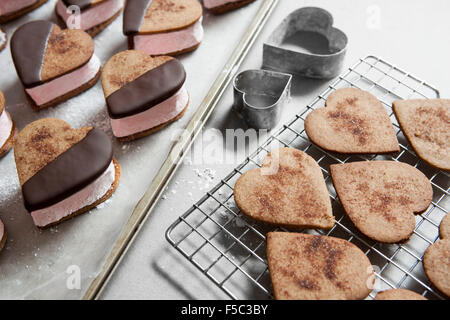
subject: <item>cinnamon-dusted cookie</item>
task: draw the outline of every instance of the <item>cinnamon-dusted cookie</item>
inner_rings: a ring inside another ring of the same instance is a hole
[[[444,170],[450,170],[450,99],[414,99],[410,100],[399,100],[393,102],[393,109],[403,132],[418,156],[433,167]]]
[[[222,14],[236,9],[244,6],[255,1],[256,0],[203,0],[203,4],[205,8],[215,14]]]
[[[334,217],[332,213],[330,197],[320,168],[313,158],[301,151],[291,148],[281,148],[268,154],[264,160],[261,168],[252,169],[244,173],[237,181],[234,188],[234,198],[237,205],[244,214],[254,219],[271,224],[302,228],[313,228],[330,229],[334,224]]]
[[[85,31],[92,36],[95,36],[116,19],[119,15],[123,8],[125,0],[58,0],[55,9],[57,15],[64,24],[64,26],[70,29],[80,29]],[[79,9],[78,16],[74,17],[75,8]]]
[[[355,245],[345,240],[333,237],[297,233],[279,232],[268,232],[267,237],[267,255],[269,270],[271,276],[275,298],[279,300],[346,300],[365,299],[372,290],[375,278],[373,269],[367,256]]]
[[[85,32],[81,30],[62,30],[56,25],[48,21],[33,21],[23,25],[16,30],[11,40],[11,54],[18,74],[33,109],[38,110],[53,106],[81,93],[94,85],[100,76],[100,60],[94,55],[94,43],[91,37]]]
[[[444,294],[448,297],[450,297],[450,239],[446,238],[438,241],[426,249],[423,259],[423,264],[425,272],[428,278],[433,284],[437,288]]]
[[[5,228],[5,227],[2,221],[0,219],[0,252],[2,251],[6,243],[7,235]]]
[[[112,128],[114,135],[121,141],[130,141],[148,135],[161,129],[170,123],[182,117],[189,104],[189,94],[184,85],[186,77],[184,68],[180,61],[168,56],[151,57],[143,52],[134,50],[128,50],[116,54],[105,64],[102,74],[102,84]]]
[[[348,154],[358,154],[387,153],[400,151],[394,128],[385,109],[379,100],[371,94],[365,91],[354,88],[343,88],[335,91],[328,96],[325,107],[314,110],[307,117],[305,121],[305,130],[310,139],[321,148],[330,151]]]
[[[4,95],[0,90],[0,158],[6,155],[11,149],[18,134],[18,130],[10,114],[6,111],[5,106],[6,101]]]
[[[374,299],[375,300],[427,300],[425,297],[414,292],[406,289],[390,289],[392,290],[388,290],[381,292],[380,291]]]
[[[177,55],[195,50],[200,44],[203,39],[204,32],[202,25],[202,8],[198,0],[135,0],[131,1],[127,1],[124,11],[123,32],[128,38],[128,48],[145,52],[150,55]]]
[[[450,297],[450,234],[449,230],[450,226],[450,214],[447,214],[443,219],[439,227],[440,235],[440,240],[428,247],[424,254],[423,261],[424,270],[427,276],[434,286],[438,288],[441,292]]]
[[[341,203],[350,219],[361,232],[373,240],[386,243],[397,243],[409,239],[415,228],[415,219],[414,215],[424,212],[431,203],[433,193],[431,185],[426,176],[417,169],[407,164],[393,161],[363,161],[343,164],[335,164],[330,166],[332,179]]]
[[[49,0],[0,0],[0,24],[5,23],[20,17],[25,14],[39,7],[47,2]]]
[[[450,215],[448,212],[445,217],[442,220],[439,227],[440,237],[442,239],[450,239]]]
[[[78,129],[73,129],[64,121],[57,119],[41,119],[26,126],[20,133],[15,145],[14,154],[25,207],[30,213],[36,226],[43,228],[51,226],[87,211],[101,203],[110,197],[116,189],[120,178],[120,166],[113,157],[112,144],[109,138],[103,131],[90,127],[85,127]]]

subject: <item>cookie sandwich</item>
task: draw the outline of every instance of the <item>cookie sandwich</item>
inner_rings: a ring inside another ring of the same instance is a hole
[[[220,14],[225,13],[230,11],[244,6],[255,1],[256,0],[203,0],[203,4],[205,8],[215,14]]]
[[[92,36],[94,36],[100,32],[117,18],[123,8],[125,0],[58,0],[55,9],[57,15],[68,29],[80,29],[85,31]]]
[[[0,0],[0,23],[5,23],[17,18],[37,8],[47,2],[49,0]]]
[[[94,53],[95,48],[93,39],[85,32],[81,30],[62,30],[57,25],[47,21],[33,21],[23,25],[16,30],[11,39],[11,53],[16,70],[32,108],[37,111],[53,106],[69,99],[83,92],[93,86],[99,78],[101,65],[100,61]]]
[[[0,158],[6,155],[11,149],[17,136],[18,132],[14,122],[11,117],[9,113],[5,110],[5,98],[2,92],[0,90]]]
[[[204,32],[202,25],[202,8],[198,0],[135,0],[131,1],[127,1],[124,11],[123,32],[128,38],[128,48],[143,51],[150,55],[177,55],[195,50],[200,44],[203,39]]]
[[[174,121],[182,117],[189,104],[189,94],[184,85],[186,77],[185,70],[181,62],[174,58],[167,56],[152,57],[143,52],[134,50],[129,50],[118,53],[108,60],[103,69],[101,79],[113,133],[120,141],[128,141],[145,136],[159,130]]]
[[[109,137],[101,130],[90,127],[85,127],[78,129],[73,129],[63,120],[46,118],[31,123],[20,132],[14,148],[15,161],[25,207],[30,214],[36,227],[45,228],[54,225],[85,212],[105,201],[115,192],[120,178],[121,170],[120,166],[113,157],[112,143]]]

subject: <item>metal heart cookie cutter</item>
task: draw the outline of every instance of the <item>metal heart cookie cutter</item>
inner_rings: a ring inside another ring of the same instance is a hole
[[[305,7],[297,10],[288,15],[282,22],[273,32],[263,46],[263,64],[264,68],[297,74],[310,78],[325,79],[333,78],[341,73],[348,42],[346,34],[340,30],[333,27],[333,17],[329,12],[323,9],[315,7]]]
[[[292,75],[268,70],[246,70],[236,76],[233,83],[234,89],[234,102],[233,109],[239,113],[249,127],[260,129],[271,129],[275,127],[281,119],[282,109],[286,102],[290,96],[290,90],[292,79]]]

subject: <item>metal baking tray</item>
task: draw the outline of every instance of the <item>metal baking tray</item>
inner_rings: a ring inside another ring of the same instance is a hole
[[[240,213],[234,202],[233,193],[233,186],[241,174],[253,168],[260,167],[265,156],[273,149],[283,146],[296,148],[309,154],[318,162],[323,172],[332,201],[333,210],[336,220],[335,226],[330,231],[304,230],[304,232],[327,235],[345,239],[353,243],[363,250],[374,266],[376,277],[375,288],[367,299],[372,299],[378,291],[394,288],[406,288],[419,293],[429,299],[445,299],[431,284],[424,273],[422,262],[424,251],[438,239],[438,226],[444,215],[450,210],[449,183],[448,173],[432,168],[418,158],[402,133],[391,108],[391,102],[398,99],[419,98],[439,98],[439,91],[426,82],[382,59],[374,56],[368,56],[361,59],[329,85],[327,89],[318,96],[289,122],[282,126],[227,176],[173,223],[166,232],[167,241],[228,296],[233,299],[273,299],[270,276],[267,265],[265,235],[268,231],[287,230],[256,222]],[[433,188],[433,201],[427,211],[416,217],[416,226],[413,234],[408,242],[403,244],[381,244],[367,238],[356,229],[344,212],[332,184],[328,169],[331,164],[374,159],[385,159],[408,163],[419,169],[429,178]],[[356,87],[372,93],[383,103],[395,127],[401,151],[390,155],[344,155],[327,152],[310,142],[304,130],[304,120],[311,110],[324,106],[327,96],[335,90],[344,87]]]

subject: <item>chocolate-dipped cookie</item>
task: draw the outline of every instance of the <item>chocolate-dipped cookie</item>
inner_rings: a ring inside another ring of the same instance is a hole
[[[127,1],[124,11],[123,32],[128,38],[128,48],[143,51],[150,55],[177,55],[195,50],[200,44],[203,39],[204,34],[202,24],[202,8],[198,0],[135,0],[131,1]]]
[[[113,157],[112,143],[107,135],[99,129],[88,127],[73,129],[64,121],[57,119],[42,119],[29,124],[21,131],[15,144],[14,154],[25,207],[31,215],[36,226],[44,228],[54,225],[89,210],[109,198],[115,191],[119,182],[121,169],[118,163]]]
[[[49,0],[0,0],[0,23],[2,24],[10,21],[20,17],[25,14],[39,7]]]
[[[101,65],[99,60],[94,53],[94,43],[91,37],[85,32],[81,30],[62,30],[56,25],[48,21],[33,21],[23,25],[16,30],[11,40],[11,53],[17,73],[24,87],[26,94],[33,109],[37,111],[50,107],[69,99],[79,94],[93,86],[99,78]]]
[[[125,0],[58,0],[55,9],[58,18],[63,22],[64,26],[70,29],[80,29],[85,31],[92,36],[96,35],[104,29],[118,17],[123,8]]]
[[[18,134],[18,130],[12,118],[5,108],[5,98],[2,92],[0,90],[0,158],[6,155],[11,149]]]
[[[222,14],[242,7],[255,1],[256,0],[203,0],[203,4],[205,8],[215,14]]]
[[[161,129],[170,123],[182,117],[189,103],[189,95],[184,85],[186,77],[184,68],[180,61],[168,56],[151,57],[141,51],[130,50],[119,53],[110,58],[103,68],[101,80],[114,135],[121,141],[127,141],[142,137]]]

